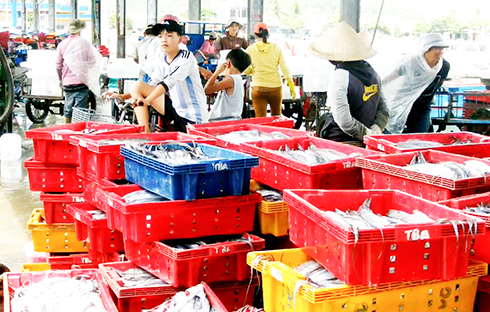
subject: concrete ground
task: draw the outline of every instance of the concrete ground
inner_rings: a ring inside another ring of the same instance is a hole
[[[59,124],[64,124],[64,117],[50,113],[43,124],[34,124],[29,120],[25,114],[24,105],[20,107],[16,108],[14,112],[15,116],[13,132],[19,134],[22,138],[22,155],[21,159],[13,161],[0,161],[0,262],[6,265],[12,271],[20,271],[21,264],[29,262],[28,257],[22,249],[29,249],[32,257],[32,247],[28,248],[28,244],[32,241],[31,233],[27,229],[27,222],[34,208],[43,208],[43,203],[39,200],[40,192],[31,192],[29,186],[29,180],[27,171],[24,167],[23,162],[34,155],[33,143],[32,140],[25,139],[25,131],[34,128],[51,126]],[[98,112],[106,114],[109,113],[109,106],[101,99],[98,103]]]

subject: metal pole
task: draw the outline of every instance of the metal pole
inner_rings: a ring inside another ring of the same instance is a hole
[[[78,0],[70,0],[70,19],[73,20],[78,18]]]
[[[383,0],[381,5],[377,20],[375,29],[374,30],[372,39],[371,44],[372,45],[373,45],[376,34],[376,32],[378,28],[380,19],[384,4],[385,0]]]
[[[33,0],[33,19],[34,23],[33,28],[34,33],[38,33],[39,31],[39,5],[38,0]]]
[[[12,27],[15,28],[17,27],[17,2],[16,0],[12,0],[11,3],[11,7],[12,23]]]
[[[151,25],[153,25],[157,23],[158,2],[157,0],[147,0],[147,25],[153,24]]]
[[[92,0],[92,25],[93,23],[92,32],[92,41],[96,46],[100,46],[101,44],[101,21],[100,17],[101,9],[101,1],[99,0]]]
[[[56,7],[55,0],[49,0],[49,12],[48,16],[49,22],[49,32],[55,32],[56,30]]]
[[[345,21],[357,32],[359,32],[360,24],[360,0],[341,0],[341,21]]]
[[[259,22],[263,22],[263,16],[264,0],[249,0],[248,3],[247,24],[248,22],[247,29],[247,33],[248,37],[247,39],[251,42],[253,42],[255,38],[253,30],[255,25]]]
[[[117,0],[117,58],[125,58],[125,38],[126,18],[126,1],[124,0]]]
[[[190,0],[188,1],[189,13],[189,21],[200,21],[201,19],[201,0]],[[189,24],[189,29],[185,31],[189,31],[189,33],[201,33],[200,27],[201,29],[202,25],[196,24]]]
[[[27,13],[26,4],[26,0],[21,0],[22,12],[22,34],[26,34],[27,28]]]

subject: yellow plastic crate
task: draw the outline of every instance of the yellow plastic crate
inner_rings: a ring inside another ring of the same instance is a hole
[[[259,218],[260,230],[262,234],[271,234],[277,237],[281,236],[285,236],[289,234],[289,207],[284,201],[278,202],[270,202],[262,201],[259,205]]]
[[[43,209],[34,209],[28,222],[28,228],[31,232],[33,240],[34,248],[35,252],[56,252],[60,253],[69,252],[87,252],[89,248],[85,242],[78,241],[77,238],[74,224],[53,224],[49,225],[45,223],[42,217]]]
[[[248,254],[247,263],[262,272],[264,301],[265,312],[283,311],[310,312],[326,311],[331,312],[342,312],[346,311],[361,312],[408,311],[412,312],[435,311],[473,311],[473,309],[479,276],[487,275],[487,264],[479,261],[470,260],[467,277],[449,281],[428,281],[385,283],[373,288],[362,286],[352,286],[346,285],[333,288],[315,288],[305,282],[305,277],[297,272],[293,268],[306,261],[312,259],[301,249],[284,249],[284,250],[252,252]]]
[[[50,264],[46,263],[29,263],[27,264],[22,264],[21,267],[21,272],[35,272],[51,270],[51,268]]]

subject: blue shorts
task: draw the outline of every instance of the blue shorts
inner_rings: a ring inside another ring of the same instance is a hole
[[[67,118],[72,118],[73,111],[73,107],[82,108],[88,108],[88,102],[89,90],[86,85],[77,85],[73,86],[63,86],[65,96],[64,111],[64,116]]]

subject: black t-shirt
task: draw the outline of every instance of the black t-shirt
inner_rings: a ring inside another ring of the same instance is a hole
[[[450,64],[443,58],[443,64],[440,70],[431,84],[428,86],[414,103],[412,109],[413,110],[423,110],[430,109],[432,99],[437,91],[440,87],[445,79],[447,78],[450,68]]]

